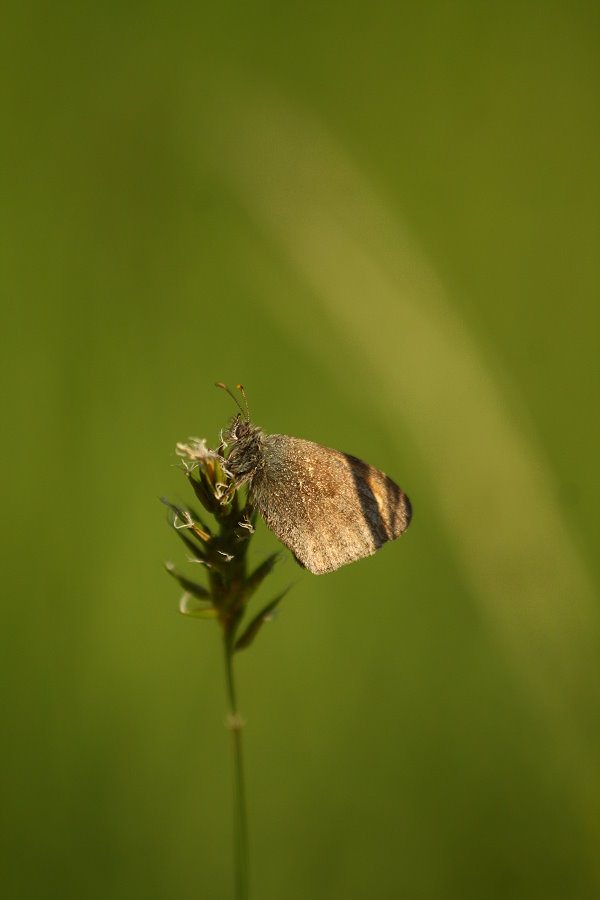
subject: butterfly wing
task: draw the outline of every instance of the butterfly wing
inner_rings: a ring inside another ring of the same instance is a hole
[[[316,574],[332,571],[345,564],[374,553],[386,542],[396,538],[407,529],[411,516],[411,507],[408,498],[396,484],[382,472],[355,457],[303,440],[281,435],[263,436],[262,447],[264,466],[255,473],[250,486],[251,498],[268,526],[293,553],[301,564]]]

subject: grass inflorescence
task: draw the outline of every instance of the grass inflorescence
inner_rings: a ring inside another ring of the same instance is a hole
[[[183,471],[194,492],[197,503],[193,506],[179,506],[164,500],[169,510],[169,522],[188,551],[190,561],[205,570],[205,584],[180,571],[171,563],[166,564],[167,570],[183,589],[179,609],[182,614],[193,618],[214,619],[221,627],[224,648],[226,681],[229,710],[228,720],[233,739],[235,782],[235,852],[236,896],[241,900],[248,897],[248,836],[242,749],[242,733],[243,721],[238,711],[233,669],[234,653],[250,646],[265,622],[269,620],[286,591],[280,593],[263,606],[254,615],[248,614],[249,603],[259,587],[272,570],[280,555],[273,553],[250,572],[247,564],[248,548],[255,532],[256,512],[252,509],[246,489],[239,490],[233,477],[227,470],[226,446],[223,440],[217,450],[208,449],[205,441],[192,438],[176,447]],[[215,521],[206,521],[206,513]]]

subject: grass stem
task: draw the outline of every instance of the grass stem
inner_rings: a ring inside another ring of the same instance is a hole
[[[236,900],[248,900],[249,893],[248,872],[248,835],[242,740],[242,731],[243,723],[238,712],[233,671],[233,650],[232,641],[226,630],[224,637],[225,660],[227,691],[229,710],[229,726],[232,733],[234,765],[234,861]]]

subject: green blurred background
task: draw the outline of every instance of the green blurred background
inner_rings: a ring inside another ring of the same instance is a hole
[[[2,893],[9,898],[226,898],[231,896],[231,777],[220,642],[216,626],[178,616],[178,588],[161,569],[164,558],[185,562],[157,498],[190,499],[173,455],[175,442],[192,434],[215,442],[234,405],[212,383],[244,381],[257,424],[349,451],[388,471],[410,494],[416,512],[409,534],[374,557],[318,579],[295,566],[288,553],[261,598],[293,581],[280,614],[237,664],[247,752],[253,883],[255,900],[283,898],[590,898],[600,896],[598,553],[599,102],[598,7],[589,3],[268,4],[61,5],[33,2],[7,7],[0,41],[3,103],[1,252],[4,408]],[[253,543],[257,561],[277,545],[263,526]]]

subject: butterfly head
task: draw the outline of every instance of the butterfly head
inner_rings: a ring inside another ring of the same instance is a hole
[[[234,476],[239,485],[250,479],[258,468],[262,465],[263,459],[261,444],[262,440],[262,430],[251,423],[249,411],[245,393],[242,385],[237,386],[243,396],[245,409],[234,394],[225,384],[218,382],[217,386],[223,388],[234,400],[241,410],[233,418],[223,436],[225,444],[231,447],[227,456],[227,468]]]
[[[225,439],[227,443],[236,443],[245,439],[246,439],[255,427],[250,421],[244,418],[239,413],[233,417],[224,435]]]
[[[253,476],[256,471],[262,464],[263,460],[262,447],[262,430],[249,421],[242,419],[241,414],[237,414],[231,422],[229,427],[224,434],[224,440],[230,449],[227,458],[227,468],[235,478],[239,486]]]

